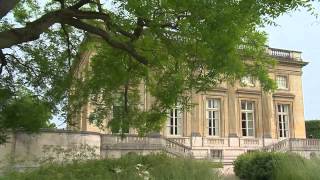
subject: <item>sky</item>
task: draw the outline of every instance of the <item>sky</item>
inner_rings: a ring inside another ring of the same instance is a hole
[[[303,68],[303,91],[304,97],[305,119],[308,120],[316,119],[320,119],[320,18],[318,19],[305,10],[303,8],[302,10],[289,13],[281,16],[274,21],[279,25],[277,26],[269,26],[264,29],[268,34],[268,44],[270,47],[302,51],[302,56],[303,60],[309,62],[309,64]],[[316,9],[320,14],[320,4],[316,4]]]

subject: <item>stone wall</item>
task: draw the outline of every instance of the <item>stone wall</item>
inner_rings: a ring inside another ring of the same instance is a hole
[[[0,169],[5,167],[11,164],[14,164],[19,167],[23,166],[28,167],[37,166],[39,161],[44,160],[50,156],[54,156],[54,154],[59,154],[61,158],[66,158],[62,156],[73,156],[70,153],[76,153],[80,151],[79,147],[91,147],[94,154],[100,156],[101,137],[99,133],[87,132],[76,132],[61,130],[43,130],[37,134],[28,134],[24,132],[18,132],[15,134],[10,134],[7,144],[0,145]],[[70,154],[66,154],[68,150]]]

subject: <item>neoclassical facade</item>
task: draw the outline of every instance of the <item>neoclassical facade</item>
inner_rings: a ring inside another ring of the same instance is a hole
[[[160,133],[165,137],[173,139],[182,144],[194,147],[210,147],[214,148],[223,147],[244,147],[251,148],[263,146],[274,143],[280,140],[288,138],[306,138],[305,130],[304,113],[302,86],[302,68],[307,64],[301,57],[301,52],[281,49],[277,49],[268,47],[267,50],[270,55],[277,59],[278,62],[276,68],[269,71],[270,77],[276,81],[278,88],[275,92],[271,93],[263,92],[258,81],[250,77],[246,77],[233,84],[222,83],[216,88],[209,91],[192,94],[192,103],[195,104],[189,111],[181,112],[179,107],[172,109],[168,114],[167,124]],[[87,122],[90,109],[90,104],[83,107],[80,117],[78,117],[80,131],[95,131],[100,132],[102,131]],[[141,89],[143,100],[142,107],[146,109],[150,108],[153,98],[148,94],[142,84]],[[90,59],[90,53],[88,53],[83,59]],[[130,130],[130,133],[134,134],[135,130]],[[102,133],[112,133],[108,130]]]

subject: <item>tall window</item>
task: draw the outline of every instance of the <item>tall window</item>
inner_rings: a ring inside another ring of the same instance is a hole
[[[279,136],[280,138],[284,138],[289,137],[289,105],[287,104],[278,104],[277,108],[278,116],[278,124]]]
[[[181,123],[182,119],[181,117],[181,113],[178,107],[174,107],[176,108],[171,109],[169,113],[168,120],[167,131],[168,129],[169,135],[181,135]]]
[[[207,99],[207,103],[206,113],[208,125],[208,135],[211,136],[218,136],[219,134],[219,129],[220,111],[220,100],[216,99]]]
[[[276,75],[276,80],[278,89],[288,89],[288,80],[287,76],[279,75],[277,77]]]
[[[250,101],[241,101],[241,120],[242,136],[247,137],[255,136],[254,135],[254,102]]]

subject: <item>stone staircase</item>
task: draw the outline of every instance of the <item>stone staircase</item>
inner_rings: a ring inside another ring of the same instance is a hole
[[[170,139],[166,138],[162,138],[164,141],[165,142],[164,151],[169,154],[180,157],[188,157],[192,158],[193,157],[191,149],[191,147],[186,146],[180,143]]]

